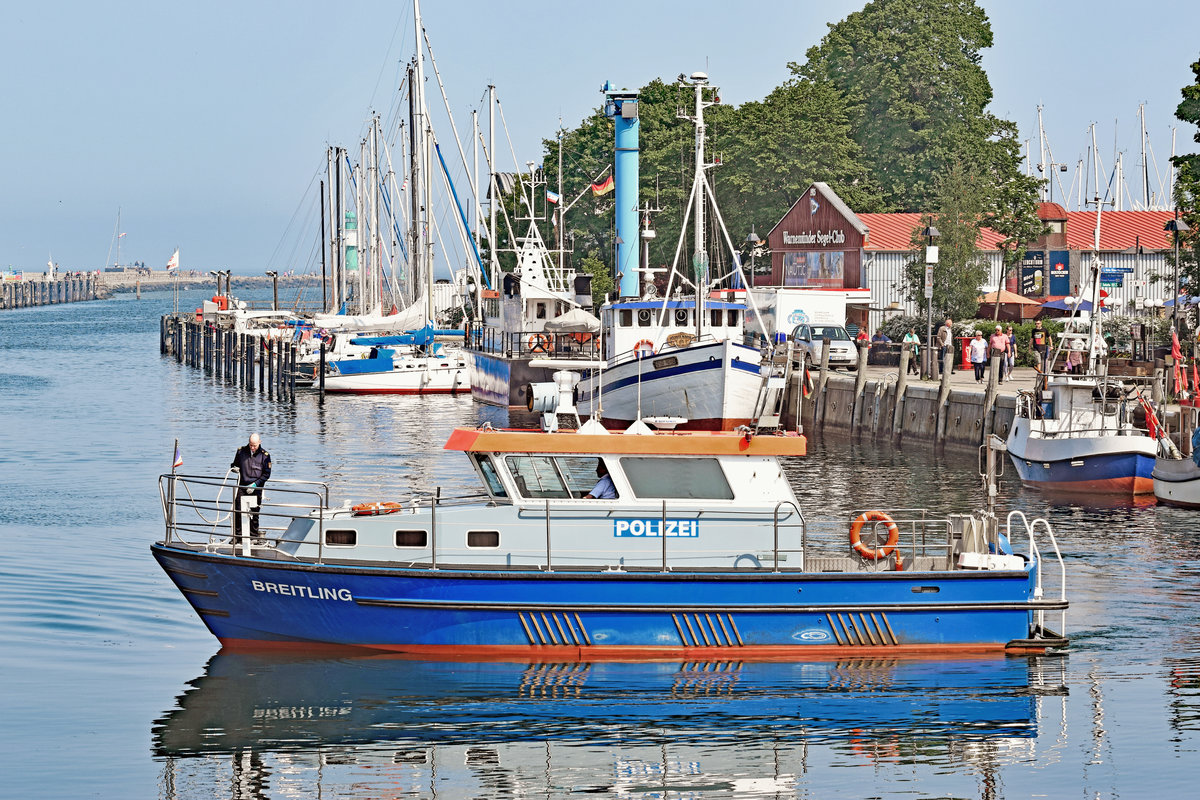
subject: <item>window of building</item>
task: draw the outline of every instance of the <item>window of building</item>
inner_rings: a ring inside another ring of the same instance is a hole
[[[731,500],[734,496],[718,460],[714,458],[685,458],[625,457],[619,460],[636,497],[650,499],[702,499]]]

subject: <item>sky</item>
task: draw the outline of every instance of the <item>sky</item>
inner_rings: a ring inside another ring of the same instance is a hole
[[[97,269],[117,259],[113,243],[120,214],[120,260],[162,269],[177,247],[184,268],[262,275],[265,270],[311,269],[317,260],[317,196],[328,144],[342,145],[356,155],[372,110],[393,121],[404,65],[413,52],[412,7],[406,0],[169,3],[117,0],[107,3],[45,0],[8,8],[0,29],[0,144],[6,157],[0,175],[0,269],[41,271],[51,258],[63,269]],[[485,87],[495,85],[517,162],[536,160],[560,123],[571,128],[599,106],[604,81],[633,89],[657,78],[706,70],[727,105],[760,99],[790,76],[787,62],[801,62],[832,24],[864,6],[863,1],[609,0],[605,3],[533,0],[425,0],[422,13],[460,134],[470,135],[472,109],[486,114]],[[990,17],[995,43],[982,57],[994,94],[991,112],[1016,122],[1038,161],[1037,107],[1040,103],[1054,162],[1070,165],[1054,196],[1060,203],[1090,142],[1088,128],[1093,121],[1104,173],[1112,169],[1114,148],[1123,151],[1131,196],[1141,198],[1139,108],[1143,102],[1157,170],[1165,178],[1175,126],[1177,152],[1197,152],[1193,128],[1174,119],[1180,89],[1194,80],[1189,65],[1200,57],[1200,2],[1151,0],[1136,4],[1101,0],[977,0]],[[467,176],[448,129],[438,131],[458,181]],[[508,144],[501,139],[499,169],[514,170]],[[430,74],[428,103],[442,106]]]

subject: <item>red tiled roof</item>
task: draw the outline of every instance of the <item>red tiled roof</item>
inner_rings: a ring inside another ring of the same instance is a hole
[[[1163,226],[1175,215],[1170,211],[1103,211],[1101,215],[1101,228],[1100,251],[1119,251],[1133,248],[1139,243],[1145,250],[1160,250],[1171,246],[1171,241]],[[1066,235],[1069,248],[1089,251],[1093,249],[1096,215],[1093,211],[1067,213]]]
[[[888,213],[884,214],[862,213],[857,216],[870,229],[864,249],[869,252],[874,251],[907,251],[912,249],[911,240],[912,231],[916,228],[922,227],[922,215],[917,213]],[[977,248],[988,250],[999,250],[998,243],[1003,237],[984,227],[977,242]]]
[[[1172,211],[1108,211],[1102,213],[1100,250],[1109,252],[1127,250],[1139,243],[1146,250],[1161,250],[1169,247],[1172,242],[1162,227],[1174,216]],[[870,229],[864,249],[869,252],[882,251],[907,251],[912,249],[911,240],[912,231],[921,226],[922,215],[917,213],[892,213],[886,214],[862,213],[857,216]],[[1090,251],[1094,245],[1095,212],[1077,212],[1065,212],[1067,249]],[[976,246],[983,250],[998,250],[1002,237],[991,229],[983,228]]]

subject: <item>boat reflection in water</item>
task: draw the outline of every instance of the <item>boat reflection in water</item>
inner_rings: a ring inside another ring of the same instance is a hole
[[[630,797],[665,791],[745,794],[789,792],[819,765],[858,766],[903,761],[907,768],[971,762],[983,773],[1029,758],[1036,743],[1043,702],[1055,703],[1046,713],[1053,718],[1066,693],[1062,658],[1044,657],[966,660],[881,659],[831,662],[649,662],[533,663],[418,661],[394,656],[308,659],[272,655],[220,653],[153,726],[154,754],[163,761],[162,797],[200,797],[233,784],[241,797],[315,796],[318,791],[353,797],[408,795],[451,797],[606,792]]]

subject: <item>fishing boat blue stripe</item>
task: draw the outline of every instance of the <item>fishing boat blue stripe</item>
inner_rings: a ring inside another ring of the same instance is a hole
[[[644,385],[660,379],[707,370],[722,368],[722,360],[716,357],[709,360],[675,366],[616,380],[604,386],[604,391],[613,391],[631,385],[635,385],[640,381]],[[732,363],[733,368],[756,375],[759,375],[759,365],[735,359]]]

